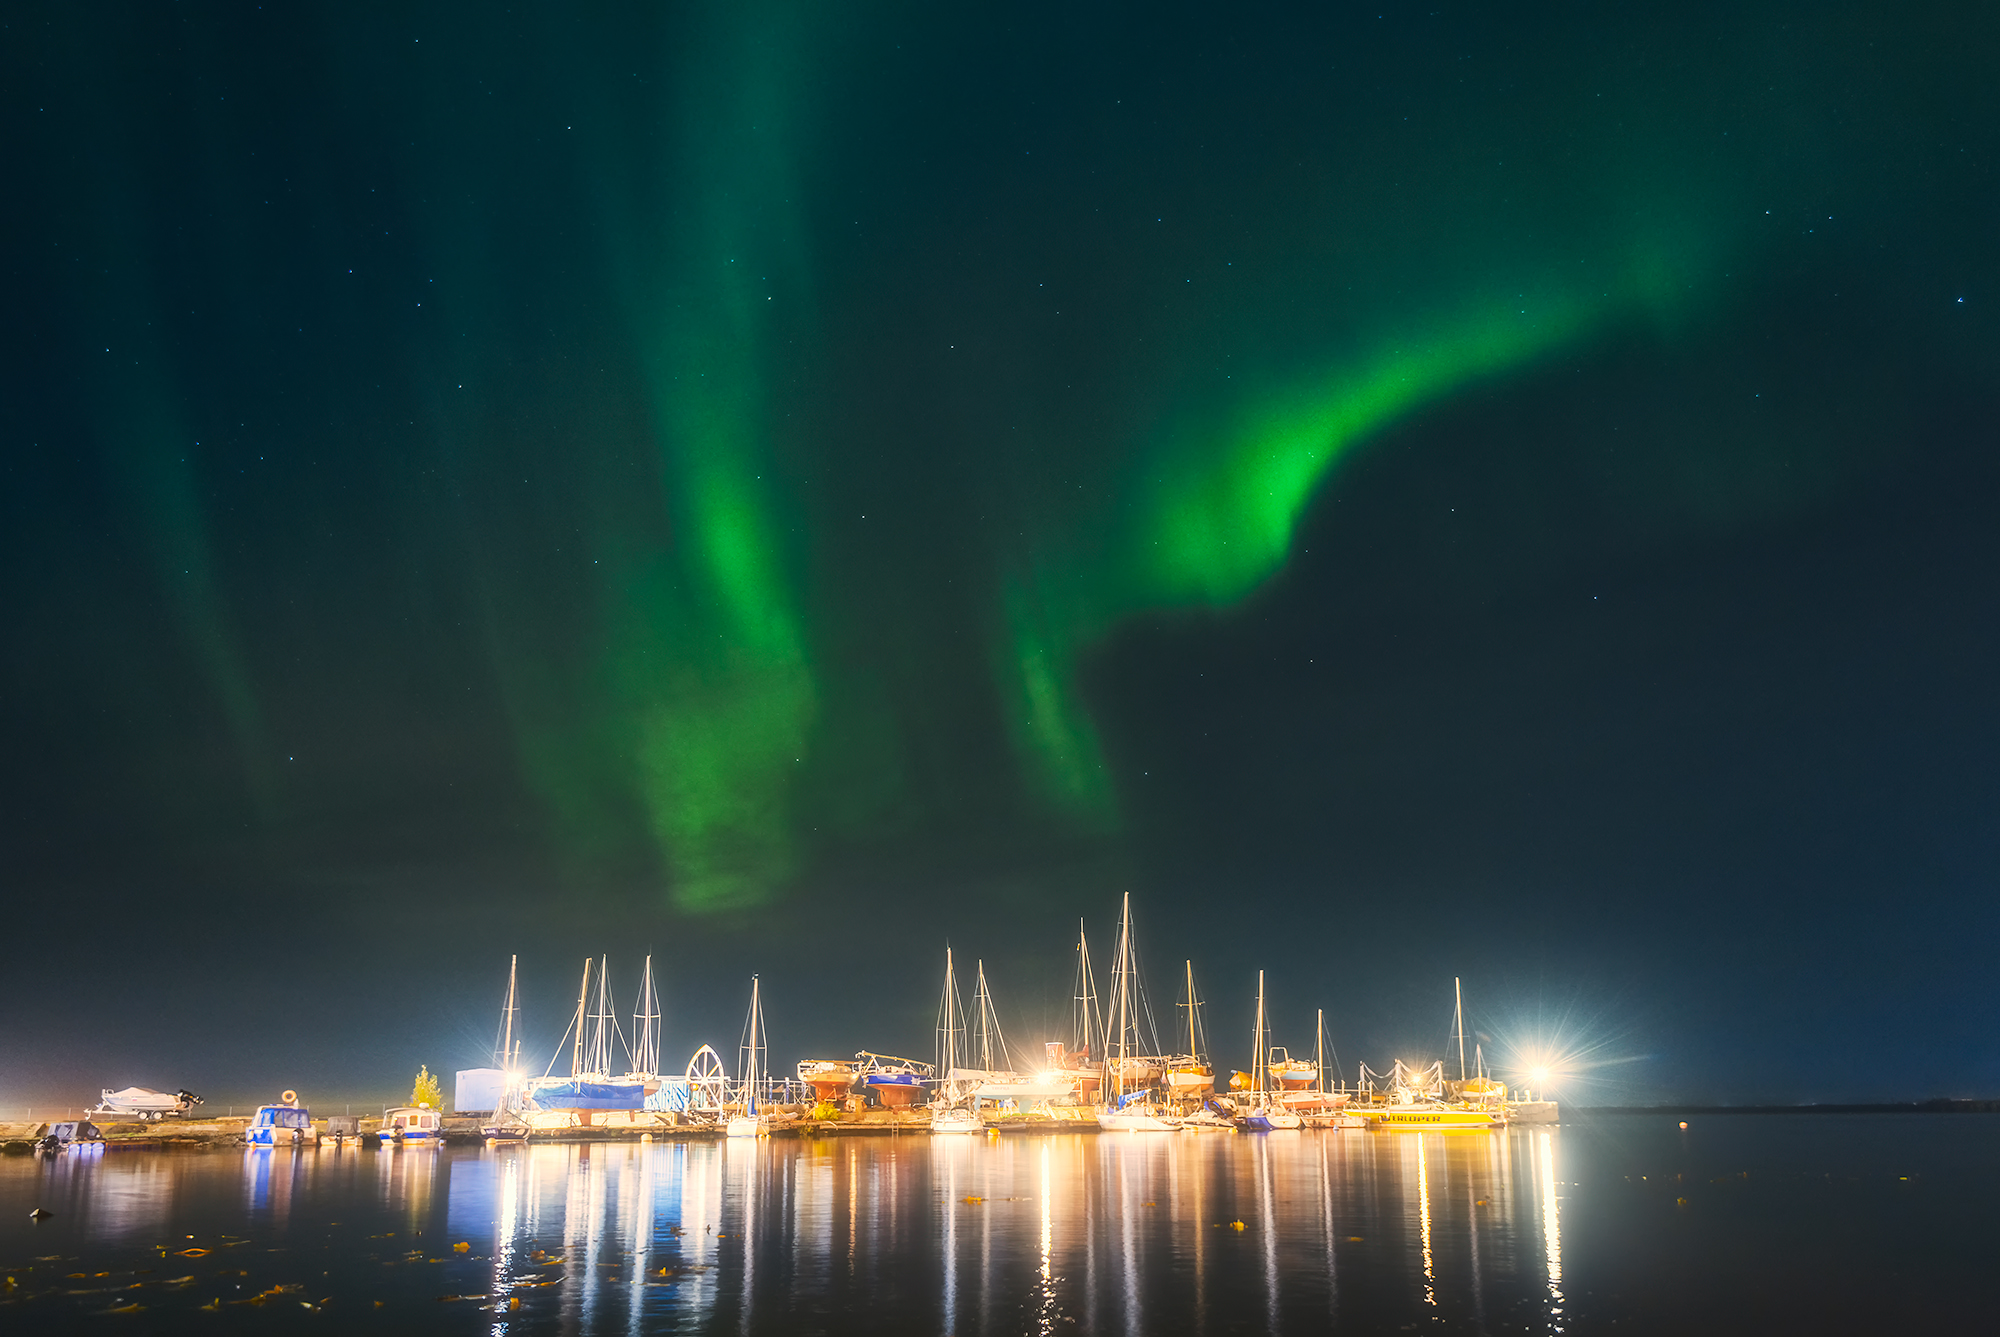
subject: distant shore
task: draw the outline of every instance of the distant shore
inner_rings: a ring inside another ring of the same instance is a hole
[[[1717,1105],[1703,1104],[1664,1104],[1641,1106],[1567,1106],[1577,1116],[1606,1115],[1693,1114],[1710,1115],[1743,1114],[1925,1114],[1952,1113],[1983,1114],[2000,1113],[2000,1099],[1936,1099],[1914,1102],[1854,1104]]]

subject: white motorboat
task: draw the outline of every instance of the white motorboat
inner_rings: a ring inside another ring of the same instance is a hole
[[[1190,1131],[1218,1131],[1233,1132],[1237,1129],[1234,1120],[1218,1112],[1205,1103],[1201,1108],[1181,1118],[1181,1128]]]
[[[259,1107],[243,1134],[246,1145],[255,1148],[272,1148],[315,1144],[319,1140],[309,1109],[300,1104],[296,1091],[288,1090],[281,1095],[279,1103]]]
[[[379,1133],[380,1142],[385,1147],[404,1145],[443,1145],[442,1114],[426,1105],[393,1108],[385,1111]]]
[[[1101,1130],[1108,1131],[1150,1132],[1178,1132],[1183,1126],[1183,1121],[1177,1116],[1169,1115],[1147,1106],[1141,1106],[1132,1109],[1115,1111],[1101,1109],[1096,1117]]]
[[[930,1133],[937,1134],[984,1133],[984,1124],[976,1113],[968,1106],[952,1106],[932,1111],[930,1123]]]

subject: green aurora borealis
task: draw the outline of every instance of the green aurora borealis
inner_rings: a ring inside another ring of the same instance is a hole
[[[117,513],[110,541],[142,552],[153,594],[69,596],[83,609],[158,601],[174,663],[93,669],[107,697],[191,674],[206,697],[139,750],[207,765],[224,734],[235,800],[209,785],[157,800],[163,829],[202,829],[194,808],[240,802],[252,825],[279,831],[432,795],[501,758],[566,886],[629,876],[693,913],[776,905],[828,853],[915,841],[1120,840],[1130,779],[1107,749],[1083,667],[1134,623],[1236,609],[1288,568],[1301,524],[1345,459],[1423,412],[1636,342],[1665,350],[1720,340],[1766,294],[1960,203],[1967,157],[1990,147],[1989,41],[1946,6],[1892,19],[1819,6],[1550,12],[1134,9],[958,12],[908,6],[709,5],[571,11],[420,6],[401,17],[314,6],[283,19],[247,7],[136,11],[123,31],[58,16],[10,57],[44,210],[19,236],[40,257],[45,342],[16,372],[46,376],[89,409],[20,425],[84,458]],[[1621,458],[1618,476],[1689,531],[1793,509],[1870,447],[1671,437],[1649,458]],[[137,785],[180,789],[166,760]]]

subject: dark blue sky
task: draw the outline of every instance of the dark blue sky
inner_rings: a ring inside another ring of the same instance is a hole
[[[1255,970],[1269,970],[1281,1044],[1306,1045],[1323,1006],[1344,1061],[1424,1057],[1442,1045],[1454,975],[1500,1055],[1570,1054],[1573,1099],[1875,1099],[1991,1093],[2000,1065],[1985,1023],[1995,866],[1996,438],[1994,24],[1962,7],[1251,7],[594,6],[578,9],[177,4],[10,17],[0,51],[9,174],[0,429],[6,968],[0,1107],[137,1082],[255,1096],[287,1086],[368,1095],[479,1060],[513,951],[552,1043],[583,955],[611,951],[619,980],[659,953],[671,1052],[734,1044],[751,971],[765,976],[775,1058],[927,1048],[944,942],[986,960],[1015,1039],[1062,1032],[1079,916],[1107,950],[1118,895],[1133,892],[1163,1016],[1183,957],[1195,958],[1224,1062],[1245,1062]]]

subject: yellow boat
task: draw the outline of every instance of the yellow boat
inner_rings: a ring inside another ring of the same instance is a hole
[[[1409,1129],[1429,1131],[1496,1128],[1502,1126],[1503,1118],[1499,1112],[1491,1109],[1471,1108],[1426,1104],[1410,1105],[1348,1106],[1343,1113],[1364,1120],[1368,1128]]]

